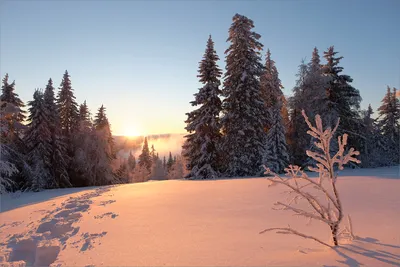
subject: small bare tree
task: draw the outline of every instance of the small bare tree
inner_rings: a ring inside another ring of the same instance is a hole
[[[290,165],[285,171],[288,178],[281,177],[264,166],[266,170],[265,174],[271,174],[275,176],[269,179],[271,182],[270,186],[279,184],[283,185],[289,189],[289,194],[294,196],[287,203],[277,202],[275,204],[279,210],[289,210],[300,216],[304,216],[310,220],[314,219],[327,224],[330,228],[334,246],[338,246],[338,236],[344,232],[353,237],[351,226],[340,233],[339,226],[344,216],[342,205],[336,185],[337,179],[336,167],[342,170],[344,165],[350,162],[361,163],[355,156],[360,154],[351,147],[345,155],[345,147],[347,144],[347,134],[338,137],[339,151],[332,157],[330,154],[330,144],[339,124],[339,119],[333,131],[331,128],[323,129],[322,121],[319,115],[315,116],[316,123],[316,127],[312,126],[303,109],[302,113],[310,130],[306,132],[316,139],[315,146],[321,150],[316,152],[308,150],[306,151],[307,155],[317,161],[316,167],[309,167],[310,171],[319,172],[319,179],[315,179],[311,178],[298,167]],[[259,233],[264,233],[268,231],[274,231],[281,234],[292,234],[300,236],[304,238],[312,239],[324,245],[331,247],[330,245],[312,236],[306,235],[295,230],[289,226],[285,228],[268,228]],[[301,199],[305,200],[308,204],[310,211],[295,206],[296,202]],[[308,191],[309,188],[313,188],[313,191]],[[349,224],[351,220],[349,216]]]

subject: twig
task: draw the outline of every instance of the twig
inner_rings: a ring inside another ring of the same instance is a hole
[[[283,234],[290,234],[297,235],[304,238],[309,239],[315,240],[315,241],[319,242],[319,243],[329,247],[332,248],[332,246],[312,236],[306,235],[295,230],[291,228],[269,228],[260,232],[259,234],[262,234],[269,231],[276,231],[276,233]]]

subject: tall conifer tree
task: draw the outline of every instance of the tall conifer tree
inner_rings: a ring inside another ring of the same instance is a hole
[[[214,43],[210,35],[209,37],[204,56],[199,66],[198,75],[203,86],[198,93],[194,94],[195,100],[190,103],[197,108],[191,112],[187,113],[188,119],[184,122],[188,123],[185,129],[190,133],[185,136],[186,141],[183,147],[184,155],[188,161],[188,166],[190,169],[188,176],[201,179],[214,178],[219,177],[220,161],[219,149],[221,137],[219,115],[221,111],[221,102],[220,98],[221,92],[219,88],[222,71],[217,65],[219,58],[214,48]]]
[[[254,175],[258,173],[262,160],[266,135],[264,131],[264,127],[266,122],[266,116],[263,99],[261,95],[260,84],[260,77],[263,72],[263,66],[261,62],[260,53],[263,46],[259,41],[260,35],[253,31],[254,25],[253,21],[242,15],[236,14],[233,18],[233,22],[230,27],[228,40],[230,45],[226,52],[226,69],[223,92],[224,99],[222,104],[223,110],[222,124],[223,134],[224,161],[226,168],[226,175],[231,176],[239,176]]]

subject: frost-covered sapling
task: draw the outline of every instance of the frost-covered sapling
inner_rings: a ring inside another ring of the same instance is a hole
[[[331,141],[339,125],[339,119],[333,131],[331,128],[323,129],[322,121],[319,115],[315,116],[316,127],[312,126],[303,109],[302,113],[310,130],[306,132],[316,139],[315,145],[320,151],[306,151],[307,155],[317,161],[316,167],[309,167],[310,171],[319,173],[319,179],[312,179],[297,166],[290,165],[285,171],[288,178],[283,178],[264,166],[266,170],[265,174],[271,174],[275,177],[268,178],[272,185],[282,184],[289,189],[289,195],[294,196],[285,203],[279,201],[274,204],[281,210],[289,210],[300,216],[304,216],[310,220],[314,219],[328,225],[331,231],[332,239],[334,246],[338,246],[338,236],[344,233],[339,231],[339,226],[344,216],[343,209],[336,183],[338,177],[335,168],[342,170],[344,165],[350,162],[361,163],[355,156],[360,154],[351,147],[345,154],[345,147],[347,144],[347,134],[338,137],[338,142],[339,148],[334,156],[329,155],[330,149]],[[283,228],[268,228],[259,233],[264,233],[268,231],[274,231],[281,234],[294,234],[308,239],[312,239],[324,245],[331,247],[332,246],[315,237],[301,233],[289,227]],[[308,209],[303,208],[296,205],[299,200],[304,200],[308,205]],[[350,228],[344,230],[352,237],[353,237],[350,217],[349,219]]]

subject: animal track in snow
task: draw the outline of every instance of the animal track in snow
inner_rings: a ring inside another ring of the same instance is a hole
[[[87,233],[82,234],[83,239],[84,243],[82,246],[80,250],[81,252],[92,249],[94,244],[99,241],[96,241],[96,239],[98,239],[102,237],[108,233],[106,232],[104,232],[96,234],[90,234],[86,232]],[[101,244],[100,241],[99,244]]]
[[[8,261],[11,262],[25,262],[26,265],[31,266],[48,266],[53,263],[56,259],[60,251],[60,243],[56,240],[39,240],[39,236],[29,238],[10,243],[10,247],[12,248]]]
[[[105,213],[101,215],[94,216],[95,219],[102,219],[104,217],[111,217],[113,219],[117,217],[118,215],[119,217],[119,215],[112,212],[107,212],[109,213]]]
[[[102,201],[100,202],[100,206],[105,206],[109,204],[111,204],[117,201],[115,200],[109,200],[105,201]]]
[[[48,212],[42,219],[38,221],[39,224],[31,222],[27,225],[28,231],[20,234],[9,235],[4,243],[0,243],[2,252],[4,251],[0,257],[0,266],[14,266],[18,265],[23,266],[48,266],[55,262],[60,251],[66,247],[68,239],[79,232],[80,228],[73,225],[82,218],[82,214],[89,211],[90,207],[93,202],[91,198],[97,197],[111,189],[107,188],[97,188],[94,192],[87,193],[77,197],[70,197],[58,207]],[[81,250],[82,252],[92,248],[95,243],[100,243],[96,240],[107,234],[105,232],[98,234],[90,234],[88,233],[82,234],[82,239],[78,241],[82,245]],[[19,225],[24,222],[12,222],[14,223],[1,225],[0,228],[13,227]],[[119,215],[108,213],[102,215],[114,218]],[[105,205],[114,202],[115,201],[103,201]]]

